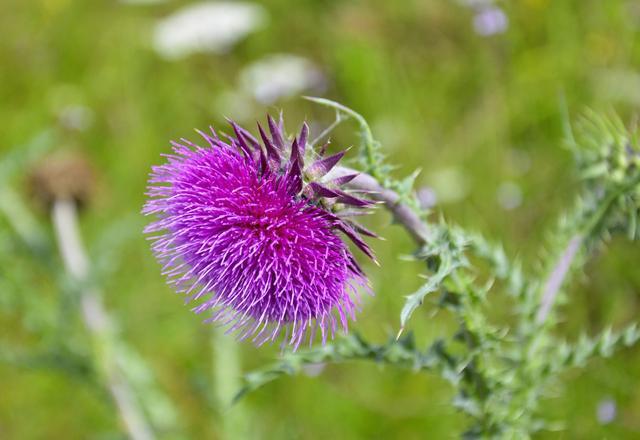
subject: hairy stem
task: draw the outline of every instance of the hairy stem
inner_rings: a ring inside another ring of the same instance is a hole
[[[80,300],[82,317],[96,350],[96,358],[108,390],[111,394],[116,407],[130,438],[137,440],[150,440],[155,437],[136,401],[134,393],[119,370],[112,340],[112,327],[110,318],[102,304],[99,290],[90,282],[90,264],[80,236],[77,218],[77,207],[74,201],[65,199],[59,199],[54,202],[51,214],[59,250],[63,260],[65,268],[69,275],[80,287]]]
[[[587,222],[583,231],[573,236],[552,271],[544,285],[542,300],[536,316],[536,324],[542,324],[548,316],[566,276],[580,247],[583,243],[585,237],[593,233],[599,226],[613,204],[621,194],[638,184],[640,179],[637,178],[608,196],[602,205]],[[359,173],[355,170],[345,167],[337,167],[334,172],[338,176],[357,173],[359,175],[348,184],[353,189],[367,191],[372,199],[383,202],[385,206],[393,215],[396,221],[403,226],[418,245],[426,243],[429,238],[429,227],[412,208],[400,201],[400,196],[394,191],[381,185],[375,177],[365,173]]]
[[[626,184],[620,186],[606,197],[595,212],[586,221],[581,231],[573,236],[569,241],[564,251],[558,260],[547,280],[544,287],[542,301],[535,318],[536,324],[542,324],[547,318],[550,312],[564,280],[580,247],[583,243],[586,237],[593,235],[599,228],[611,208],[620,196],[637,186],[640,182],[640,174]]]
[[[298,374],[303,371],[306,366],[321,364],[328,362],[337,363],[356,361],[373,361],[380,364],[397,365],[413,369],[415,371],[434,369],[436,362],[435,357],[444,350],[441,341],[437,341],[425,351],[420,351],[403,341],[391,340],[383,344],[372,344],[364,340],[356,334],[352,333],[334,342],[324,346],[285,355],[277,362],[263,369],[255,371],[245,377],[244,385],[236,395],[234,400],[237,402],[248,393],[282,376]]]
[[[555,299],[577,253],[584,238],[582,234],[577,234],[572,237],[546,282],[544,287],[542,300],[536,315],[536,323],[540,324],[545,321],[555,301]]]
[[[384,203],[385,207],[391,212],[397,222],[401,224],[407,231],[418,245],[422,245],[428,241],[429,233],[429,229],[427,225],[413,209],[400,201],[400,197],[396,192],[381,185],[373,176],[345,167],[337,167],[334,173],[338,176],[353,174],[359,175],[347,184],[353,189],[367,192],[370,198]]]

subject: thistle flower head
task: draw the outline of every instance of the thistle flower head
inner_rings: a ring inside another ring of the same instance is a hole
[[[308,127],[304,124],[299,135],[291,140],[285,138],[282,122],[268,118],[269,135],[258,125],[261,143],[242,127],[230,121],[234,135],[219,137],[212,127],[210,134],[200,133],[208,145],[203,148],[184,139],[173,143],[174,154],[167,155],[167,163],[153,168],[149,181],[149,198],[142,212],[157,215],[158,219],[146,227],[145,232],[153,234],[153,250],[163,267],[170,284],[197,304],[193,309],[197,313],[212,311],[212,316],[207,320],[222,323],[242,339],[250,337],[258,344],[275,339],[284,331],[284,342],[297,347],[307,334],[311,343],[318,327],[323,341],[333,336],[338,325],[347,330],[347,320],[355,318],[359,286],[367,288],[366,278],[341,236],[346,236],[369,257],[374,256],[360,235],[376,236],[350,220],[354,210],[339,209],[347,204],[360,209],[372,204],[339,188],[356,176],[348,175],[331,179],[326,175],[341,159],[344,152],[325,157],[307,150]],[[305,157],[315,159],[305,167]]]

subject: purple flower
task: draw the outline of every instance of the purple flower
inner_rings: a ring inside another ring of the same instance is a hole
[[[143,210],[145,214],[155,214],[160,218],[146,227],[145,232],[154,234],[153,251],[163,266],[163,272],[177,291],[187,295],[187,301],[196,301],[195,313],[211,311],[213,315],[206,321],[215,321],[229,327],[228,332],[237,332],[240,339],[250,337],[258,345],[275,339],[284,331],[284,342],[297,348],[307,334],[311,344],[319,327],[323,343],[333,335],[340,324],[346,332],[348,318],[354,319],[359,296],[358,286],[368,288],[366,277],[339,234],[346,236],[371,259],[375,257],[360,235],[376,236],[350,220],[355,210],[340,210],[344,204],[363,209],[373,203],[341,190],[340,186],[354,179],[355,174],[329,179],[327,174],[341,159],[345,152],[323,157],[306,150],[308,129],[305,123],[298,137],[289,142],[285,139],[282,120],[278,123],[268,118],[270,136],[258,125],[262,145],[246,130],[230,121],[235,136],[219,137],[211,127],[211,135],[199,132],[209,145],[203,148],[182,138],[180,143],[172,142],[174,153],[167,155],[167,164],[153,167],[149,182],[148,200]],[[304,157],[314,159],[308,167],[304,166]]]
[[[508,29],[508,19],[503,10],[498,7],[482,7],[473,19],[473,25],[476,33],[482,36],[488,36],[503,33]]]
[[[609,398],[601,400],[598,404],[597,409],[597,420],[601,425],[605,425],[610,423],[614,421],[616,416],[617,410],[617,406],[615,400]]]

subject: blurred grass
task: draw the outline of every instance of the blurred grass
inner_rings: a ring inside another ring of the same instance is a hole
[[[507,33],[486,38],[473,33],[471,9],[452,1],[401,1],[275,0],[263,3],[270,16],[269,24],[224,55],[195,55],[179,62],[165,62],[150,49],[149,38],[156,21],[187,2],[174,1],[151,6],[132,6],[112,0],[4,0],[0,5],[0,150],[3,155],[46,129],[55,130],[55,149],[79,149],[91,158],[98,172],[99,189],[82,223],[88,243],[98,243],[117,218],[134,216],[132,227],[141,230],[144,221],[139,216],[148,170],[169,147],[167,140],[185,136],[195,139],[194,127],[221,126],[230,110],[218,106],[220,94],[237,86],[237,75],[243,65],[274,52],[296,53],[314,60],[329,77],[327,95],[365,115],[402,175],[422,166],[421,183],[436,184],[443,169],[455,177],[440,183],[442,191],[464,180],[463,197],[439,207],[448,218],[502,240],[510,253],[534,263],[546,227],[554,223],[556,213],[571,199],[576,183],[569,153],[562,148],[562,99],[574,116],[587,105],[596,109],[614,108],[630,121],[640,102],[633,86],[638,86],[640,7],[632,0],[526,0],[501,4],[510,20]],[[451,438],[463,422],[449,405],[450,390],[438,378],[360,364],[328,367],[320,378],[284,378],[246,398],[261,438]],[[177,402],[189,438],[214,436],[217,421],[207,386],[210,376],[210,330],[165,286],[143,236],[134,232],[118,251],[113,274],[103,281],[107,305],[118,317],[123,335],[150,361],[162,385]],[[0,364],[0,438],[118,438],[118,426],[107,399],[85,382],[56,372]],[[637,438],[640,434],[640,394],[640,350],[630,350],[611,360],[592,363],[586,371],[568,376],[565,390],[558,384],[557,397],[548,401],[548,415],[566,422],[566,431],[540,438]],[[566,313],[566,330],[570,335],[582,328],[597,329],[609,322],[623,323],[638,315],[640,280],[638,246],[614,241],[611,252],[590,263],[587,280],[575,291]],[[410,242],[398,228],[390,226],[380,230],[388,241],[372,243],[383,265],[381,270],[364,262],[377,294],[366,302],[356,327],[370,338],[381,340],[396,331],[403,296],[418,287],[420,266],[396,258],[413,250]],[[57,299],[53,281],[34,268],[39,264],[16,258],[4,271],[21,272],[26,284],[20,293],[55,310]],[[251,125],[266,112],[283,107],[291,130],[305,117],[328,124],[332,115],[297,98],[246,115],[241,122]],[[62,127],[58,113],[66,107],[81,105],[91,109],[93,123],[82,131]],[[510,212],[501,208],[495,193],[503,181],[515,182],[523,192],[523,204]],[[0,312],[1,337],[29,347],[32,343],[13,314]],[[414,323],[422,341],[444,331],[446,320],[430,318],[426,309]],[[619,416],[611,425],[600,426],[596,419],[596,404],[609,395],[618,402]],[[247,368],[270,360],[277,351],[243,344]],[[337,146],[356,143],[353,126],[342,126],[333,137]],[[25,173],[11,181],[26,196]],[[389,225],[386,213],[376,216],[377,227]]]

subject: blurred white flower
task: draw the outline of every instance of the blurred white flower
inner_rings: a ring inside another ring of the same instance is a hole
[[[154,4],[163,3],[167,1],[168,0],[120,0],[121,3],[130,4],[141,4],[139,5]]]
[[[491,6],[494,4],[494,0],[459,0],[459,3],[463,4],[465,6],[474,8],[487,7]]]
[[[321,71],[309,60],[299,56],[287,54],[274,54],[259,60],[246,67],[240,74],[240,86],[243,91],[251,96],[257,101],[263,104],[271,104],[282,98],[294,96],[306,91],[321,92],[325,87],[325,78]]]
[[[82,89],[74,84],[60,83],[51,87],[46,95],[46,99],[52,114],[56,118],[58,123],[63,127],[70,130],[84,131],[91,127],[95,118],[94,110],[85,104],[86,100]]]
[[[320,363],[313,363],[307,364],[302,367],[302,370],[305,375],[309,377],[316,377],[320,375],[326,367],[326,363],[318,362]]]
[[[464,199],[467,195],[469,187],[469,182],[467,177],[463,171],[457,167],[448,167],[436,171],[429,174],[427,178],[437,200],[442,203],[452,203]]]
[[[473,21],[473,25],[476,33],[482,36],[489,36],[505,32],[508,27],[508,19],[503,10],[498,7],[484,7],[480,8],[474,17]]]
[[[94,118],[94,114],[91,108],[81,105],[69,105],[60,109],[58,113],[58,117],[61,125],[69,129],[81,131],[85,131],[92,125]]]
[[[520,206],[522,202],[522,192],[519,186],[512,182],[504,182],[498,187],[497,194],[497,199],[499,204],[503,209],[508,210],[512,210]]]
[[[197,52],[225,53],[238,41],[265,23],[266,19],[266,13],[262,7],[256,4],[244,2],[204,2],[189,6],[160,21],[156,26],[153,41],[154,48],[163,57],[170,60],[178,59]]]

